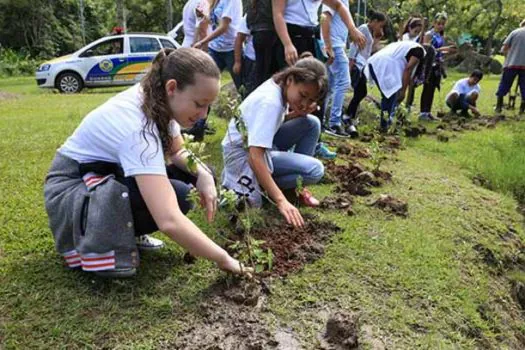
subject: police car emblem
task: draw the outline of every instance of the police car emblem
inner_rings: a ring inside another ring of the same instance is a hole
[[[104,72],[110,72],[113,68],[113,64],[111,60],[104,60],[99,63],[99,65],[100,69]]]

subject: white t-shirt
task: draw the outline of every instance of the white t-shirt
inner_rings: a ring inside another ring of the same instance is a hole
[[[480,93],[481,89],[479,84],[471,85],[470,86],[468,82],[469,78],[465,78],[457,81],[452,89],[449,93],[446,98],[448,99],[448,98],[451,94],[455,92],[459,94],[459,95],[464,94],[467,96],[474,92]]]
[[[81,163],[100,161],[116,163],[123,168],[125,176],[132,176],[142,174],[153,174],[166,175],[165,160],[157,127],[153,124],[152,130],[143,136],[142,132],[146,119],[141,107],[143,99],[141,84],[137,84],[115,96],[88,114],[74,132],[58,150],[62,154]],[[173,137],[180,135],[180,125],[172,120],[171,125],[171,133]]]
[[[342,19],[338,12],[326,5],[323,5],[322,10],[323,13],[328,12],[332,17],[330,29],[330,36],[333,48],[340,47],[345,48],[348,38],[348,29],[342,20]],[[341,0],[342,4],[347,8],[350,6],[348,0]],[[304,1],[310,1],[306,0]]]
[[[356,59],[356,65],[359,70],[363,70],[365,66],[368,59],[370,58],[374,42],[372,34],[367,24],[366,23],[359,26],[358,29],[365,37],[366,41],[365,47],[361,50],[353,41],[350,45],[349,53],[348,55],[350,59]]]
[[[409,33],[407,32],[402,35],[402,41],[408,41],[419,42],[419,35],[413,36],[415,37],[410,37]]]
[[[286,23],[293,24],[305,27],[313,27],[319,25],[318,10],[322,3],[322,0],[287,0],[284,12],[284,18]]]
[[[269,170],[273,173],[273,166],[271,160],[270,152],[273,147],[273,138],[283,123],[287,107],[283,100],[282,89],[270,78],[250,94],[243,102],[240,107],[241,115],[247,130],[247,146],[261,147],[266,149],[265,159]],[[261,190],[256,177],[248,162],[248,151],[243,142],[242,136],[235,125],[235,120],[231,119],[227,132],[222,142],[224,163],[224,167],[222,175],[222,183],[224,187],[235,191],[239,195],[246,196],[249,203],[256,207],[262,205]]]
[[[238,32],[247,35],[244,45],[244,49],[243,51],[245,56],[249,59],[253,61],[256,59],[255,52],[253,44],[253,38],[250,30],[247,26],[246,17],[245,15],[241,20],[239,25]]]
[[[209,4],[207,0],[188,0],[183,9],[183,17],[184,39],[181,47],[191,47],[194,41],[196,29],[205,17],[200,15],[196,12],[200,12],[206,16],[208,15],[209,11]]]
[[[220,52],[225,52],[234,50],[234,45],[237,31],[242,15],[243,9],[241,0],[218,0],[217,5],[211,10],[210,19],[213,32],[217,29],[222,18],[230,18],[231,20],[230,24],[226,32],[214,39],[208,44],[210,49]]]

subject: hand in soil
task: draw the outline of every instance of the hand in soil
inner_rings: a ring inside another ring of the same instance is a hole
[[[228,255],[227,259],[223,261],[217,262],[218,267],[222,270],[228,272],[230,272],[237,275],[242,275],[247,277],[251,279],[254,271],[253,268],[247,267],[246,267],[237,260]]]
[[[280,212],[285,218],[288,224],[292,224],[295,227],[303,227],[304,223],[304,220],[301,215],[298,209],[289,202],[287,200],[283,200],[283,201],[277,203],[277,206]]]

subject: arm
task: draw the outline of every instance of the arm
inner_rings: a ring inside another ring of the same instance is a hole
[[[506,44],[504,44],[501,49],[501,53],[505,56],[507,56],[508,53],[510,49],[510,45]]]
[[[176,195],[171,184],[166,176],[152,175],[139,175],[135,176],[139,190],[153,218],[159,229],[195,256],[201,256],[215,262],[219,268],[236,273],[242,273],[242,268],[239,262],[233,258],[223,249],[211,240],[190,220],[181,212],[177,202]]]
[[[233,72],[236,74],[240,74],[242,65],[242,59],[243,43],[245,42],[246,38],[246,34],[239,32],[238,32],[235,40],[234,53],[234,61]]]
[[[192,46],[196,43],[202,39],[206,37],[209,23],[207,18],[203,18],[199,23],[197,27],[196,33],[198,34],[194,36],[194,41],[192,44]]]
[[[196,188],[201,196],[201,202],[206,208],[208,222],[213,221],[215,213],[217,209],[217,191],[215,185],[215,181],[211,171],[203,163],[198,161],[197,164],[197,170],[195,174],[197,178]],[[188,167],[188,160],[189,152],[183,147],[184,141],[180,135],[173,139],[170,160],[176,167],[189,173],[193,173]]]
[[[209,42],[223,34],[227,31],[231,22],[231,18],[227,17],[223,17],[220,22],[219,26],[217,27],[215,31],[214,31],[208,35],[203,39],[194,44],[193,47],[197,48],[201,48],[209,43]]]
[[[351,39],[356,42],[359,48],[363,48],[366,44],[366,40],[364,36],[356,27],[348,8],[347,8],[338,0],[323,0],[324,5],[325,4],[334,10],[340,15],[342,20],[345,24],[349,31]]]
[[[285,59],[288,65],[293,65],[298,59],[298,55],[297,51],[290,38],[286,25],[284,18],[284,13],[286,2],[288,0],[272,0],[272,10],[275,29],[279,38],[282,43],[285,50]]]
[[[265,149],[261,147],[255,147],[251,146],[249,149],[249,163],[255,174],[260,184],[268,193],[271,198],[275,201],[278,208],[281,213],[286,219],[289,224],[293,224],[295,226],[303,226],[304,221],[298,209],[293,206],[286,198],[273,179],[264,159],[265,155]]]
[[[412,74],[412,71],[417,64],[421,61],[417,58],[412,56],[407,64],[403,73],[402,84],[402,86],[398,99],[399,102],[403,101],[405,96],[407,87],[409,86]]]
[[[326,54],[328,55],[328,59],[327,64],[331,64],[334,59],[334,54],[332,46],[331,38],[330,34],[332,18],[333,18],[331,13],[327,11],[322,13],[321,22],[321,29],[322,35],[324,42]]]

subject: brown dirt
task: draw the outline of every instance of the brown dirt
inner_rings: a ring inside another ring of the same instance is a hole
[[[352,158],[370,158],[371,154],[369,149],[361,146],[356,145],[344,144],[343,144],[338,146],[337,151],[338,155],[345,155]]]
[[[379,198],[370,205],[374,206],[398,216],[407,217],[408,213],[408,204],[405,202],[395,198],[389,195],[381,194]]]
[[[320,208],[325,209],[332,209],[345,210],[348,216],[350,216],[355,214],[352,208],[353,201],[353,197],[347,193],[340,194],[335,194],[331,196],[324,198],[321,202]]]
[[[478,117],[473,118],[460,116],[451,113],[445,115],[442,119],[442,123],[436,127],[439,130],[446,130],[458,132],[461,132],[465,130],[474,131],[479,129],[479,127],[494,128],[499,123],[506,120],[505,115],[499,114],[491,116],[489,115],[485,115]]]
[[[350,349],[356,349],[359,345],[358,339],[359,321],[357,315],[347,312],[342,312],[340,311],[331,316],[327,321],[326,328],[324,335],[324,339],[326,340],[326,344],[322,344],[322,348],[327,350]]]
[[[345,192],[352,195],[367,196],[371,194],[370,187],[378,187],[382,185],[383,177],[388,177],[385,172],[378,173],[381,177],[377,177],[374,173],[370,172],[362,165],[356,162],[350,162],[344,165],[338,165],[332,162],[326,164],[327,177],[333,181],[338,183],[337,188],[337,192]]]
[[[254,229],[251,233],[254,238],[264,240],[263,248],[266,249],[270,248],[273,253],[273,269],[268,274],[275,276],[285,276],[290,273],[300,270],[306,264],[316,260],[324,254],[324,247],[336,232],[340,231],[339,227],[332,223],[327,221],[320,221],[311,215],[304,215],[305,223],[304,227],[300,228],[296,228],[287,224],[279,217],[268,218],[267,222],[262,227]]]
[[[18,97],[18,95],[2,91],[0,91],[0,101],[3,101],[13,99],[17,99]]]
[[[416,126],[408,126],[403,129],[403,131],[406,137],[409,137],[416,138],[427,133],[427,131],[425,127],[420,125]]]

